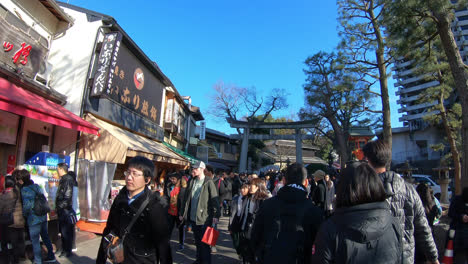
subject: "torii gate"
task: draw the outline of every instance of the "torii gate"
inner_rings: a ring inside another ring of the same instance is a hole
[[[227,118],[227,121],[232,128],[243,128],[243,134],[232,137],[238,139],[242,139],[241,152],[239,164],[239,172],[245,172],[247,167],[248,139],[267,140],[276,140],[280,139],[287,140],[296,140],[296,163],[302,163],[302,139],[313,139],[314,135],[305,135],[301,134],[301,129],[306,128],[311,128],[315,127],[316,123],[311,121],[285,122],[278,123],[274,122],[241,121]],[[272,129],[295,129],[295,134],[287,135],[278,135],[272,134]],[[270,129],[270,134],[250,134],[249,132],[251,128]]]

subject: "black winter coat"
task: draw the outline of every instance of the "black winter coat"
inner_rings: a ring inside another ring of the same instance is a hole
[[[403,243],[404,263],[410,264],[414,264],[415,248],[416,246],[421,249],[421,252],[427,260],[432,261],[438,259],[438,252],[432,235],[432,231],[428,223],[424,209],[420,198],[413,186],[405,182],[404,179],[394,172],[388,171],[379,175],[383,181],[388,197],[386,201],[390,203],[390,206],[393,216],[396,217],[401,225],[402,230],[404,230]]]
[[[77,185],[76,181],[71,175],[67,174],[63,176],[62,176],[59,182],[59,184],[56,195],[56,210],[59,215],[64,210],[71,210],[72,208],[73,203],[72,199],[73,195],[73,187]]]
[[[317,186],[315,188],[313,195],[313,200],[314,204],[323,210],[325,210],[326,192],[326,187],[325,182],[324,180],[320,180],[317,182]]]
[[[324,218],[323,213],[318,207],[313,205],[311,201],[307,199],[307,192],[305,187],[301,185],[286,185],[279,190],[277,195],[263,202],[258,212],[253,226],[252,235],[252,245],[254,245],[256,249],[258,257],[263,260],[268,253],[265,249],[265,245],[269,239],[271,232],[274,228],[274,220],[283,202],[287,206],[294,206],[301,203],[308,207],[305,211],[303,222],[303,226],[305,235],[304,248],[304,259],[307,264],[311,263],[312,247],[314,239]],[[267,264],[276,264],[275,262]],[[278,264],[281,262],[278,259]]]
[[[402,263],[403,259],[401,239],[401,230],[396,220],[392,217],[388,203],[384,202],[378,202],[337,209],[332,217],[325,222],[320,228],[320,230],[315,239],[315,252],[312,258],[313,263],[377,263],[381,264],[388,263]]]
[[[226,178],[219,182],[219,190],[220,202],[224,201],[225,200],[231,201],[232,199],[232,184],[230,179]],[[217,184],[218,184],[218,182],[214,183]]]
[[[145,187],[144,192],[129,205],[128,200],[127,191],[125,187],[119,193],[113,203],[109,215],[106,227],[104,231],[96,262],[98,264],[106,264],[106,254],[103,245],[104,237],[112,231],[120,237],[122,237],[124,230],[130,222],[133,216],[138,210],[140,206],[148,196],[150,201],[135,223],[126,237],[124,243],[125,264],[150,264],[159,263],[163,264],[172,263],[172,259],[171,250],[169,242],[170,236],[167,219],[167,201],[160,196],[158,192],[153,193]]]
[[[233,197],[237,195],[239,195],[239,190],[242,184],[241,180],[240,179],[237,175],[230,179],[232,184],[232,195]]]
[[[462,196],[455,196],[455,197],[451,204],[449,209],[449,213],[448,213],[452,220],[451,227],[455,229],[454,248],[457,250],[468,250],[468,223],[463,223],[463,215],[468,215],[468,204],[464,202]]]

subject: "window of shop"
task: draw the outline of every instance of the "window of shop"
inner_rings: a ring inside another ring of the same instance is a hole
[[[49,145],[49,136],[47,136],[37,133],[29,131],[28,130],[27,136],[27,140],[25,152],[25,159],[23,160],[27,161],[31,158],[37,153],[42,151],[42,145]]]

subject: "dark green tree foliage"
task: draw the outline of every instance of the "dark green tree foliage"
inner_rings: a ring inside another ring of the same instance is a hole
[[[365,110],[374,113],[381,113],[382,126],[383,130],[383,139],[390,147],[392,143],[391,121],[388,82],[389,73],[387,73],[387,67],[391,62],[391,58],[388,45],[384,33],[384,27],[381,22],[381,13],[385,6],[385,2],[377,0],[337,0],[340,26],[339,31],[342,40],[339,47],[341,51],[348,56],[348,64],[365,77],[361,80],[367,82],[368,90],[380,97],[382,106],[381,110],[376,110],[369,107]],[[374,91],[373,86],[378,83],[378,91]]]
[[[434,120],[440,119],[445,129],[447,138],[451,147],[451,151],[455,168],[455,179],[456,193],[459,194],[462,186],[468,186],[468,159],[462,159],[463,163],[461,169],[457,166],[459,158],[456,154],[457,126],[456,117],[461,108],[455,104],[454,108],[447,110],[442,103],[449,99],[452,93],[451,87],[455,88],[461,107],[466,112],[468,108],[468,73],[461,56],[452,31],[451,24],[454,18],[454,11],[467,7],[467,1],[459,1],[437,0],[426,1],[420,0],[400,0],[396,1],[384,0],[387,4],[384,13],[383,20],[387,27],[388,36],[395,48],[396,55],[406,60],[414,59],[421,63],[421,68],[427,67],[427,77],[438,81],[440,85],[429,90],[425,96],[428,101],[437,100],[434,109],[439,115]],[[468,115],[461,116],[462,127],[461,132],[462,144],[461,153],[465,158],[468,154]],[[448,78],[446,74],[450,74],[453,78]]]
[[[323,136],[328,136],[333,135],[332,142],[334,142],[340,156],[342,167],[351,156],[351,150],[348,144],[349,129],[352,124],[361,125],[368,124],[371,120],[368,113],[362,110],[364,103],[370,101],[370,95],[365,82],[363,82],[358,74],[346,68],[346,62],[343,58],[333,53],[319,52],[305,60],[306,68],[304,71],[307,77],[304,87],[306,102],[305,107],[300,110],[300,118],[303,120],[316,120],[320,123],[322,127],[317,127]],[[329,133],[328,130],[333,130],[333,133]]]
[[[461,139],[460,135],[461,123],[461,107],[454,92],[454,83],[447,60],[438,35],[434,35],[434,37],[425,42],[413,39],[413,46],[405,44],[407,58],[411,58],[412,74],[416,76],[423,76],[421,80],[426,83],[435,82],[439,84],[428,88],[419,94],[418,104],[425,104],[429,106],[429,115],[425,116],[424,120],[438,127],[441,127],[446,135],[446,139],[450,148],[450,155],[447,155],[446,159],[440,161],[443,164],[447,164],[454,168],[455,175],[456,187],[460,186],[461,172],[460,156],[461,142],[456,142]],[[442,143],[431,146],[435,151],[445,151],[445,144]],[[399,52],[403,52],[402,47]],[[447,104],[451,108],[446,108]]]

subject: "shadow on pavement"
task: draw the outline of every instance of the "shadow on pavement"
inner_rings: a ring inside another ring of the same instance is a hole
[[[212,254],[212,263],[229,264],[235,264],[240,263],[237,254],[233,248],[232,240],[227,230],[228,218],[226,217],[222,217],[218,225],[218,229],[220,232],[216,247],[217,252]],[[196,257],[196,249],[193,238],[193,232],[186,232],[185,247],[183,250],[179,251],[175,250],[178,248],[178,232],[175,228],[172,233],[171,244],[172,251],[173,255],[174,264],[190,264],[194,262]]]

